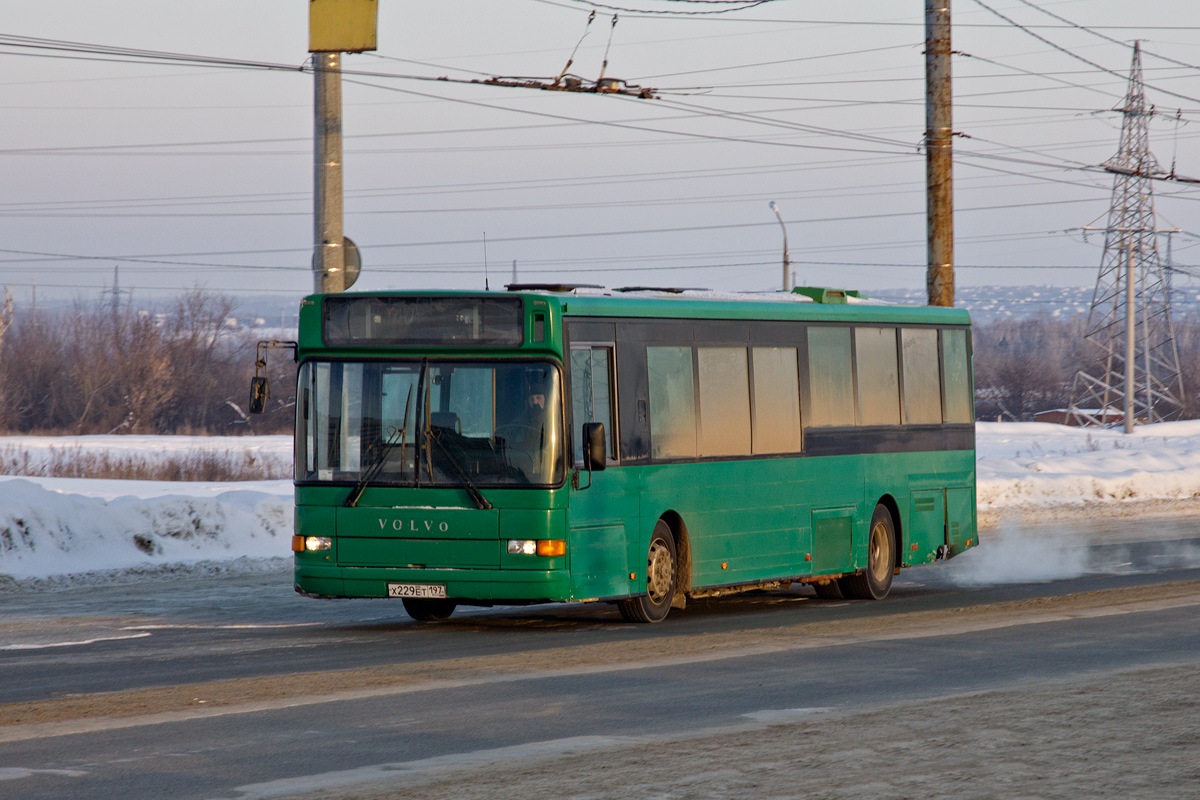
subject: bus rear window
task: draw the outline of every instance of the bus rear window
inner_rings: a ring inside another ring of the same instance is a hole
[[[335,296],[324,299],[323,336],[326,346],[519,346],[523,343],[524,310],[521,298]]]

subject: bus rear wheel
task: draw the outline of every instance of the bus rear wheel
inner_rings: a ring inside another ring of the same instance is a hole
[[[896,554],[895,526],[890,511],[881,504],[875,507],[870,526],[868,540],[868,557],[866,569],[859,573],[838,580],[842,592],[848,599],[884,599],[889,593],[894,573]]]
[[[407,614],[415,620],[424,622],[445,620],[451,616],[456,607],[456,603],[449,600],[437,599],[403,598],[402,602]]]
[[[665,521],[659,519],[653,531],[647,557],[647,593],[640,597],[619,601],[618,607],[623,618],[629,622],[650,623],[659,622],[665,618],[670,610],[676,592],[678,575],[676,550],[672,531]]]

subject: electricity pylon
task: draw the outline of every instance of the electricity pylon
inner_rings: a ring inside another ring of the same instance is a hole
[[[1139,43],[1135,42],[1128,91],[1122,108],[1123,120],[1119,151],[1103,168],[1114,175],[1112,200],[1104,229],[1105,243],[1085,336],[1090,364],[1075,375],[1070,414],[1077,425],[1106,426],[1122,422],[1129,433],[1135,421],[1158,422],[1174,418],[1182,411],[1183,386],[1171,320],[1169,286],[1158,248],[1158,234],[1165,232],[1156,227],[1152,180],[1166,176],[1149,150],[1148,124],[1155,111],[1146,104]]]

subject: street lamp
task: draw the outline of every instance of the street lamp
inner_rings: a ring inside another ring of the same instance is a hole
[[[785,292],[790,290],[789,277],[789,273],[790,261],[788,249],[786,227],[782,219],[778,204],[774,201],[770,201],[769,207],[776,217],[780,225],[783,232],[783,276],[782,287]]]

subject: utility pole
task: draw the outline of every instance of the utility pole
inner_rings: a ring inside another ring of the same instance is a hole
[[[952,307],[954,303],[952,140],[951,41],[951,0],[925,0],[926,60],[926,130],[924,139],[926,154],[927,180],[927,293],[929,305]]]
[[[337,51],[313,54],[315,92],[314,99],[314,254],[313,263],[315,293],[335,293],[344,291],[345,252],[343,246],[343,170],[341,76],[341,56]]]
[[[347,268],[357,255],[348,258],[343,225],[343,178],[341,53],[376,50],[377,0],[309,0],[310,36],[309,50],[313,55],[314,95],[314,251],[312,263],[315,293],[333,293],[345,291],[352,284],[357,272],[348,277]]]

